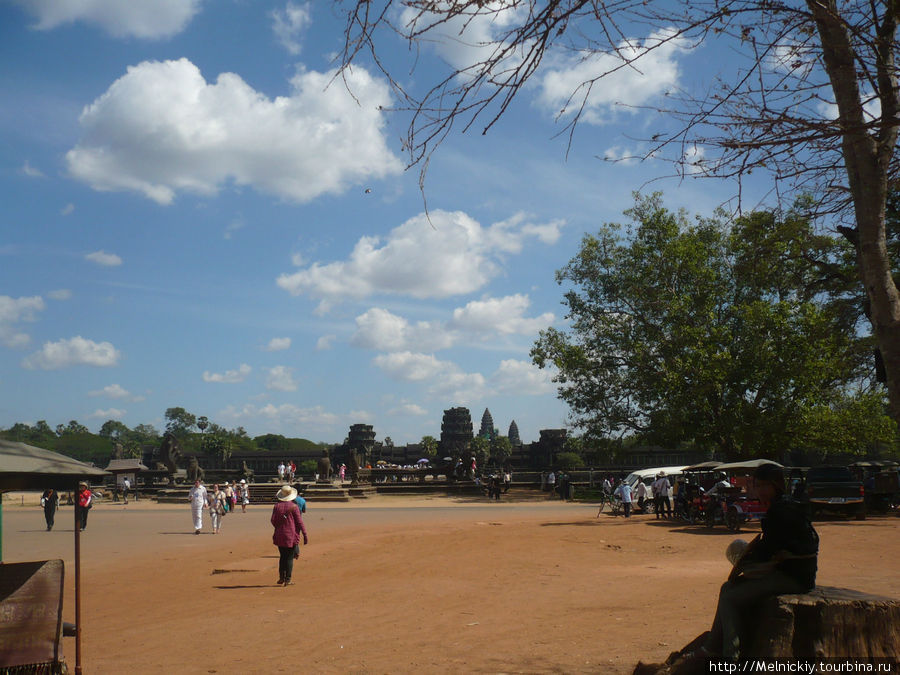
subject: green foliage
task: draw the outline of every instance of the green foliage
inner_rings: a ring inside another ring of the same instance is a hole
[[[128,427],[122,422],[115,420],[107,420],[101,427],[99,431],[99,436],[115,441],[120,439],[126,437],[129,432]]]
[[[490,457],[492,462],[498,467],[502,467],[512,455],[512,444],[507,436],[494,435],[490,441]]]
[[[289,445],[288,440],[283,435],[275,434],[266,434],[253,439],[259,449],[274,452],[283,452],[289,449]]]
[[[165,410],[165,419],[167,420],[166,431],[180,438],[186,437],[196,426],[197,419],[194,415],[189,413],[182,407],[172,407]]]
[[[559,470],[568,471],[579,469],[585,466],[584,460],[577,454],[573,452],[561,452],[557,454],[555,463]]]
[[[482,467],[487,463],[487,459],[490,453],[490,441],[486,438],[482,436],[475,436],[469,443],[469,448],[476,460],[478,466]]]
[[[840,274],[848,246],[841,240],[815,235],[809,222],[797,211],[786,214],[756,213],[727,224],[719,218],[689,221],[685,213],[665,210],[659,193],[646,197],[636,196],[630,229],[608,224],[596,235],[585,235],[577,255],[557,275],[558,283],[572,285],[564,294],[571,327],[567,333],[553,328],[543,331],[532,349],[532,359],[539,367],[556,366],[560,397],[569,404],[574,422],[592,438],[633,433],[650,442],[673,447],[687,440],[702,448],[716,449],[726,457],[767,456],[804,437],[803,412],[824,405],[840,405],[848,385],[862,381],[867,374],[864,363],[869,341],[857,335],[858,312],[848,311],[851,285]]]
[[[801,426],[807,430],[804,436],[802,449],[809,449],[825,455],[843,454],[897,456],[897,423],[888,415],[883,395],[870,392],[861,392],[851,397],[846,398],[833,405],[820,405],[803,410]]]
[[[300,462],[298,466],[297,471],[299,475],[304,475],[311,476],[315,474],[317,470],[317,460],[305,460]]]
[[[426,458],[433,458],[437,456],[438,449],[439,445],[437,439],[430,435],[422,436],[420,443],[423,453]]]

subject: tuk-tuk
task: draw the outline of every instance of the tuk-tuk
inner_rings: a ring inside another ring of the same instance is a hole
[[[867,510],[885,513],[891,508],[900,504],[900,473],[898,473],[898,463],[891,460],[872,460],[856,462],[847,466],[855,478],[862,481],[865,493],[865,504]]]
[[[723,463],[716,461],[709,461],[685,467],[682,471],[682,476],[678,483],[679,487],[675,500],[675,513],[691,524],[704,522],[706,504],[708,500],[705,496],[706,491],[712,488],[716,481],[717,469]]]
[[[782,469],[783,466],[771,460],[759,459],[719,465],[715,470],[726,475],[731,487],[719,487],[704,494],[707,500],[704,509],[704,521],[709,528],[723,522],[729,530],[737,532],[743,523],[761,519],[767,509],[757,497],[752,481],[752,474],[762,464],[774,464]]]

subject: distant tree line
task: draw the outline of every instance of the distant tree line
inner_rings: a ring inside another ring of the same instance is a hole
[[[243,427],[228,429],[211,421],[206,416],[196,416],[179,406],[165,410],[166,427],[162,433],[150,424],[140,424],[132,428],[117,420],[105,421],[97,434],[91,433],[87,427],[74,420],[52,427],[43,419],[31,425],[19,421],[6,430],[0,430],[0,438],[20,442],[55,451],[80,460],[104,464],[114,455],[117,445],[121,447],[123,458],[141,458],[143,447],[147,445],[159,446],[165,433],[170,433],[178,438],[184,455],[199,454],[215,455],[227,459],[236,452],[242,453],[263,451],[282,452],[286,455],[297,452],[328,448],[328,444],[318,443],[302,438],[290,438],[276,434],[267,434],[251,438]]]

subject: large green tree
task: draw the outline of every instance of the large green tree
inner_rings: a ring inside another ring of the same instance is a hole
[[[165,410],[166,428],[166,432],[174,435],[180,438],[186,437],[196,426],[197,420],[196,416],[188,412],[182,407],[172,407]]]
[[[659,194],[638,198],[628,214],[632,226],[606,225],[598,234],[585,236],[577,255],[557,275],[558,283],[571,285],[565,294],[570,330],[543,330],[531,353],[537,366],[556,366],[560,397],[569,404],[574,423],[592,436],[637,433],[650,442],[672,445],[688,440],[728,457],[769,456],[808,441],[804,421],[815,418],[811,411],[839,407],[852,392],[867,383],[867,341],[857,336],[858,312],[849,311],[842,289],[846,287],[839,274],[847,246],[843,240],[814,236],[809,221],[795,211],[783,216],[759,212],[728,223],[716,218],[690,221],[686,213],[666,210]]]

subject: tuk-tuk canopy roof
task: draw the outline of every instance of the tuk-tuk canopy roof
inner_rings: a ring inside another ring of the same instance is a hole
[[[869,468],[889,468],[898,467],[898,462],[891,460],[870,460],[864,461],[855,462],[849,465],[850,467]]]
[[[682,470],[685,472],[696,471],[709,471],[714,469],[718,469],[723,463],[718,461],[708,461],[686,467]]]
[[[721,464],[715,468],[717,471],[730,472],[739,472],[744,471],[751,472],[763,464],[773,464],[780,468],[784,468],[782,465],[772,460],[766,459],[755,459],[740,462]]]

